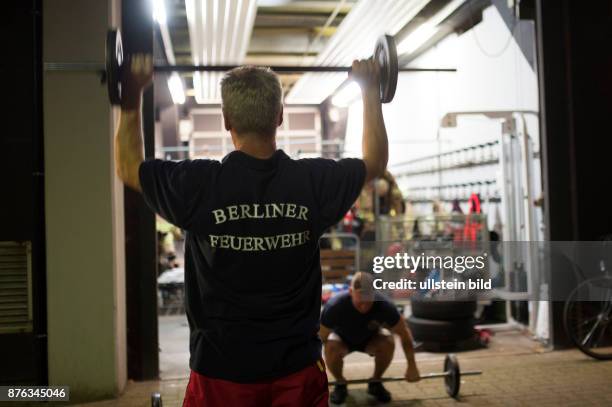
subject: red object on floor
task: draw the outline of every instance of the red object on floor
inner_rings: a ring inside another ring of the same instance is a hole
[[[294,407],[328,407],[328,382],[323,361],[321,360],[305,369],[281,378],[253,383],[239,383],[207,377],[192,370],[183,403],[183,407]]]
[[[478,339],[481,345],[484,347],[488,346],[490,340],[493,335],[492,331],[491,331],[487,329],[476,329],[477,333]]]

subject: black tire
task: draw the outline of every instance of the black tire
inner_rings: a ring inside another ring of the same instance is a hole
[[[612,279],[608,277],[600,277],[587,280],[577,286],[570,294],[565,302],[564,313],[564,326],[566,334],[579,350],[590,357],[601,360],[612,360],[612,311]],[[596,292],[604,294],[599,296],[600,301],[596,301],[596,296],[587,292]]]
[[[422,342],[429,342],[450,343],[465,340],[474,336],[474,321],[472,318],[459,320],[447,321],[424,319],[410,316],[407,321],[415,341]]]
[[[413,300],[411,301],[412,315],[417,318],[445,321],[461,320],[473,318],[477,305],[476,301],[457,301]]]

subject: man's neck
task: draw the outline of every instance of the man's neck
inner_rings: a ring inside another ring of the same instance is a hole
[[[269,140],[265,140],[258,139],[254,137],[247,137],[240,145],[236,146],[236,149],[250,156],[260,159],[267,159],[271,157],[275,153],[276,149],[276,142],[275,137],[271,137]]]

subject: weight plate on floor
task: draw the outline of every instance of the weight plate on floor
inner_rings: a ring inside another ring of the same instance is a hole
[[[444,372],[447,372],[449,374],[444,378],[445,384],[445,388],[448,395],[453,398],[457,398],[460,388],[460,370],[458,360],[454,354],[448,354],[445,359],[444,364]]]
[[[395,42],[392,36],[388,35],[382,35],[376,42],[374,53],[374,57],[379,63],[381,69],[380,76],[380,95],[382,103],[388,103],[393,100],[396,89],[398,77],[398,60]]]
[[[151,406],[154,407],[162,407],[162,401],[160,393],[153,393],[151,396]]]
[[[109,97],[111,105],[121,105],[121,70],[123,63],[123,52],[121,36],[120,32],[117,30],[110,30],[107,32],[106,45],[106,79]]]

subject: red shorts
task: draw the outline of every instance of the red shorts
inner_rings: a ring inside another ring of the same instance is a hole
[[[190,378],[183,403],[183,407],[281,407],[328,407],[328,382],[323,361],[321,360],[316,363],[288,376],[272,380],[253,383],[239,383],[207,377],[191,370]]]

